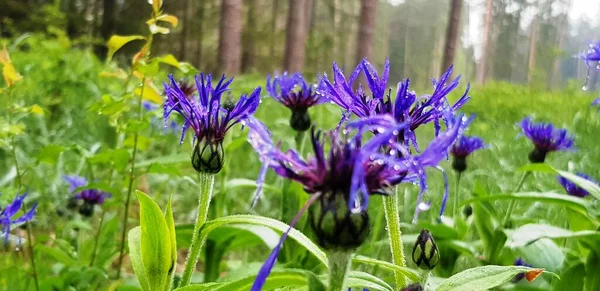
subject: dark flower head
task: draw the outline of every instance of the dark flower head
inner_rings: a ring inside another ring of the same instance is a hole
[[[574,150],[573,137],[569,135],[566,129],[555,128],[551,123],[533,123],[530,121],[530,117],[526,117],[520,124],[524,136],[531,140],[535,147],[529,156],[530,161],[534,163],[544,163],[547,154],[554,151]]]
[[[36,211],[37,203],[28,211],[23,215],[17,218],[13,218],[20,211],[23,206],[24,199],[25,199],[27,194],[23,194],[21,195],[17,195],[13,201],[4,207],[0,207],[0,231],[4,237],[4,243],[7,244],[10,236],[10,232],[13,225],[18,225],[32,220],[34,216]]]
[[[527,263],[521,258],[520,257],[515,260],[514,265],[517,266],[533,267],[533,266]],[[525,273],[521,273],[516,275],[515,276],[512,280],[513,283],[516,283],[523,279],[525,277]]]
[[[271,79],[271,76],[267,76],[266,89],[270,96],[291,110],[292,114],[290,121],[291,127],[297,131],[303,131],[308,130],[311,124],[310,117],[307,111],[309,108],[325,101],[321,94],[317,92],[316,87],[307,83],[300,73],[296,73],[290,76],[286,71],[283,75],[277,76]]]
[[[223,93],[227,92],[233,79],[228,79],[223,75],[214,88],[211,74],[202,74],[196,76],[196,85],[198,92],[198,98],[188,98],[171,74],[169,78],[171,83],[164,83],[165,92],[167,98],[164,105],[164,113],[165,123],[169,120],[170,114],[174,111],[182,115],[185,120],[180,143],[182,143],[187,129],[191,128],[194,132],[194,140],[196,144],[192,160],[195,169],[200,172],[214,173],[219,172],[223,164],[222,144],[225,135],[232,126],[249,118],[256,110],[260,102],[260,94],[261,88],[257,87],[250,95],[242,95],[237,103],[233,106],[224,106],[221,102]],[[208,159],[199,161],[193,158]]]
[[[84,178],[76,175],[72,175],[70,176],[63,176],[64,180],[69,183],[70,187],[70,192],[74,194],[69,200],[68,205],[68,209],[78,209],[80,214],[84,216],[91,216],[96,205],[100,205],[104,203],[106,199],[111,197],[111,194],[98,189],[87,189],[80,191],[76,193],[74,191],[80,187],[84,187],[88,185],[88,181]]]
[[[574,183],[567,179],[561,176],[557,176],[557,178],[558,182],[562,185],[566,192],[570,195],[583,198],[584,197],[590,194],[589,193],[589,192],[582,188],[578,186]],[[589,176],[583,173],[578,172],[576,175],[587,180],[596,184],[600,185],[599,183],[595,181]]]
[[[333,67],[334,80],[332,84],[324,75],[323,80],[324,85],[322,90],[327,98],[344,109],[346,113],[341,122],[345,121],[351,113],[361,118],[381,114],[388,114],[392,116],[400,123],[405,122],[409,124],[399,135],[399,139],[406,144],[412,143],[418,151],[418,147],[414,131],[423,124],[434,123],[437,135],[440,129],[440,120],[446,121],[445,117],[451,115],[465,104],[471,98],[468,96],[469,86],[463,95],[454,105],[450,105],[447,99],[447,95],[458,86],[460,77],[448,82],[454,68],[450,67],[438,80],[432,79],[433,91],[431,95],[417,96],[414,92],[409,90],[411,80],[407,79],[398,83],[395,102],[391,102],[391,94],[387,88],[390,65],[387,59],[381,77],[377,73],[376,69],[365,59],[357,66],[347,81],[340,67],[334,62]],[[371,92],[371,97],[366,93],[360,85],[356,91],[352,91],[352,85],[362,70],[364,72],[368,87]]]
[[[458,172],[463,172],[467,167],[466,158],[470,155],[475,151],[486,147],[486,146],[481,138],[462,135],[457,141],[451,148],[450,153],[453,157],[452,168]]]
[[[407,127],[409,123],[398,123],[390,115],[381,115],[363,119],[350,123],[343,133],[331,132],[325,133],[312,131],[313,158],[305,159],[295,150],[282,151],[272,142],[270,134],[264,125],[251,118],[246,124],[250,129],[248,137],[250,143],[259,154],[263,167],[258,179],[256,201],[259,196],[267,168],[271,168],[280,176],[296,181],[304,186],[305,191],[311,195],[309,201],[290,224],[292,228],[298,218],[310,207],[311,225],[319,237],[319,243],[327,249],[352,249],[361,244],[368,234],[369,222],[366,207],[371,195],[380,194],[387,195],[392,187],[400,183],[417,182],[421,184],[420,202],[426,189],[426,178],[425,167],[434,167],[445,158],[451,145],[470,121],[461,117],[452,118],[447,131],[439,134],[419,156],[411,156],[408,149],[401,143],[397,142],[397,136],[401,130]],[[277,258],[281,245],[287,236],[286,232],[259,272],[252,290],[260,290]],[[364,133],[377,132],[374,136],[363,143]],[[329,141],[329,151],[325,150],[325,141]],[[349,131],[356,131],[356,135],[351,135]]]

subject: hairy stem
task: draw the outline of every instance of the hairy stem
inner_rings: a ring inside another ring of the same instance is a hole
[[[352,251],[332,251],[328,253],[329,268],[330,272],[329,285],[329,291],[342,291],[344,286],[344,282],[347,274],[350,268],[350,260],[352,255]]]
[[[397,186],[394,194],[383,198],[383,203],[387,229],[389,238],[390,248],[392,256],[392,263],[398,266],[402,267],[406,266],[405,258],[401,236],[400,221],[398,207],[398,200],[397,196],[398,192],[398,188]],[[400,271],[395,271],[395,280],[397,289],[401,288],[406,285],[407,281],[406,277]]]
[[[454,194],[453,213],[453,219],[456,219],[459,212],[458,208],[459,196],[460,192],[460,188],[461,172],[457,172],[456,177],[456,186]]]
[[[208,213],[214,185],[214,175],[206,173],[199,173],[200,188],[198,208],[198,212],[196,220],[192,239],[185,266],[184,272],[181,279],[179,287],[183,287],[189,285],[191,280],[192,275],[198,260],[201,249],[204,242],[200,240],[199,232],[207,220]]]
[[[127,222],[130,202],[133,189],[133,185],[136,178],[135,172],[137,152],[138,152],[138,144],[139,132],[136,131],[134,134],[134,139],[132,156],[131,161],[129,181],[125,204],[125,210],[123,216],[122,227],[121,242],[119,256],[119,260],[117,270],[117,279],[119,279],[121,274],[122,265],[125,247],[125,243],[127,231]],[[141,91],[138,100],[138,108],[137,112],[139,121],[143,119],[142,111],[143,97],[146,82],[146,78],[143,76],[142,81]]]
[[[502,223],[502,226],[506,227],[507,226],[511,216],[513,210],[516,205],[517,201],[516,199],[512,199],[509,204],[508,208]],[[514,193],[516,193],[521,190],[522,187],[525,181],[529,176],[532,173],[529,171],[525,171],[527,172],[524,172],[517,184],[513,192]]]

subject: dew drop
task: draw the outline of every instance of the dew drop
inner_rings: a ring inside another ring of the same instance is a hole
[[[584,85],[584,87],[583,85],[581,89],[584,91],[587,91],[588,89],[587,85]]]
[[[20,247],[16,246],[18,247],[15,247],[15,251],[18,252],[21,250]]]
[[[431,202],[426,202],[425,201],[421,202],[418,206],[418,209],[421,211],[428,211],[431,207]]]

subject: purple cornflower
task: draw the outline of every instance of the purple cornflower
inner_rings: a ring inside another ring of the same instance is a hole
[[[370,226],[366,208],[371,195],[379,194],[388,195],[389,189],[400,183],[419,181],[421,186],[419,197],[419,204],[427,187],[424,167],[434,167],[446,157],[449,148],[470,121],[462,118],[452,119],[460,122],[451,122],[447,131],[439,134],[419,156],[411,156],[405,145],[397,142],[397,136],[401,130],[407,127],[409,123],[398,123],[391,116],[382,115],[363,119],[350,123],[345,131],[356,130],[354,137],[347,133],[340,135],[336,132],[321,133],[313,131],[311,138],[314,157],[304,160],[299,153],[293,150],[282,151],[271,141],[270,134],[263,125],[252,119],[247,123],[250,130],[248,138],[251,144],[260,155],[263,168],[259,176],[257,194],[259,194],[267,168],[271,168],[280,176],[299,182],[311,197],[307,203],[290,224],[290,230],[302,214],[308,210],[311,226],[317,235],[319,244],[326,249],[354,249],[366,239]],[[259,272],[252,289],[257,290],[261,289],[275,262],[283,242],[287,237],[288,229]],[[363,137],[366,132],[378,132],[363,145]],[[330,145],[328,153],[324,150],[326,139]]]
[[[411,143],[418,150],[415,131],[419,126],[429,123],[433,123],[437,134],[440,129],[440,119],[447,122],[446,117],[457,111],[470,99],[468,95],[469,87],[454,105],[450,105],[446,96],[459,85],[460,76],[449,82],[453,69],[452,65],[438,80],[432,79],[433,91],[431,95],[417,96],[414,91],[409,91],[410,79],[398,83],[395,102],[391,102],[391,94],[387,86],[390,66],[388,58],[386,59],[381,77],[377,73],[376,69],[364,58],[347,80],[339,67],[334,62],[333,67],[334,82],[332,84],[324,75],[323,80],[324,85],[322,90],[327,98],[344,109],[345,113],[342,122],[349,118],[349,112],[361,118],[381,114],[388,114],[394,117],[398,123],[407,122],[408,126],[404,128],[399,136],[399,140],[407,144]],[[361,84],[354,93],[352,86],[362,70],[364,73],[367,84],[371,92],[371,96],[367,95],[363,89]]]
[[[486,146],[481,138],[473,136],[468,136],[462,135],[457,141],[451,148],[450,153],[454,157],[452,164],[453,169],[459,172],[463,172],[467,167],[466,158],[474,152],[478,150],[486,147]]]
[[[203,73],[195,77],[198,94],[198,98],[189,98],[171,75],[169,76],[170,84],[164,83],[165,94],[167,98],[164,105],[164,113],[165,123],[169,120],[170,114],[174,111],[182,115],[185,120],[180,141],[182,144],[187,128],[193,128],[195,147],[192,156],[192,164],[196,171],[214,174],[221,170],[224,160],[224,153],[222,143],[227,132],[232,126],[249,118],[256,110],[260,102],[260,94],[261,88],[257,87],[249,96],[244,94],[236,104],[223,104],[221,101],[223,93],[229,91],[228,87],[234,79],[226,79],[224,74],[213,88],[211,73],[207,75]]]
[[[310,107],[323,103],[326,99],[321,94],[317,92],[316,87],[307,83],[300,73],[296,73],[290,76],[286,71],[283,75],[277,76],[271,79],[271,76],[267,76],[266,89],[270,96],[291,110],[292,114],[290,121],[290,126],[297,131],[305,131],[309,129],[311,124],[310,117],[307,111]]]
[[[17,195],[14,200],[3,208],[0,209],[0,230],[3,234],[4,238],[4,243],[7,244],[10,236],[11,227],[12,225],[24,223],[32,220],[34,216],[36,211],[37,203],[33,205],[29,211],[23,215],[18,218],[13,218],[21,209],[23,205],[24,200],[27,194],[23,194],[21,195]]]
[[[111,194],[98,189],[85,189],[79,192],[75,193],[73,192],[80,187],[84,187],[88,185],[88,181],[83,177],[75,175],[67,175],[62,178],[70,185],[70,192],[74,194],[71,198],[69,202],[69,208],[79,208],[79,213],[85,216],[90,216],[93,212],[95,205],[100,205],[104,203],[106,199],[111,197]],[[82,203],[77,202],[82,200]]]
[[[600,41],[596,41],[594,42],[590,42],[588,46],[588,50],[580,55],[579,57],[585,61],[588,68],[598,71],[600,71]]]
[[[600,98],[598,98],[592,102],[592,106],[597,106],[599,111],[600,111]]]
[[[550,123],[533,123],[530,121],[530,117],[525,117],[520,124],[524,136],[531,140],[534,145],[534,150],[529,155],[529,160],[533,163],[544,163],[547,154],[554,151],[559,151],[574,150],[573,137],[568,133],[566,129],[556,128]]]
[[[520,257],[516,259],[514,263],[515,266],[520,266],[531,267],[533,266],[527,263],[521,258]],[[525,277],[525,273],[521,273],[516,275],[515,276],[512,280],[513,283],[516,283],[523,279]]]
[[[584,197],[588,195],[589,195],[588,191],[578,186],[574,183],[567,179],[561,176],[557,176],[557,178],[558,182],[562,185],[566,192],[570,195],[583,198]],[[589,181],[595,183],[593,184],[598,184],[598,182],[594,181],[591,177],[583,173],[579,172],[576,175]]]

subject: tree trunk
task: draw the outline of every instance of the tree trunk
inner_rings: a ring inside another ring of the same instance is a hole
[[[361,4],[359,26],[358,48],[357,61],[358,64],[363,58],[370,58],[372,55],[372,47],[374,39],[374,34],[376,22],[376,12],[377,0],[361,0]]]
[[[272,19],[271,26],[270,49],[269,54],[273,61],[273,63],[272,64],[274,68],[277,68],[279,64],[276,60],[276,45],[277,33],[277,29],[279,10],[279,6],[280,0],[273,0],[272,8],[271,13],[272,13],[271,17]]]
[[[256,0],[246,0],[248,4],[248,12],[245,30],[243,36],[243,45],[242,68],[242,72],[247,72],[251,70],[255,65],[256,52],[255,39],[255,35],[258,31],[257,26]]]
[[[196,33],[198,37],[197,41],[196,54],[196,58],[195,63],[198,67],[202,63],[203,53],[203,47],[204,25],[204,17],[206,6],[205,1],[199,1],[198,5],[199,5],[197,12],[196,18],[197,24],[197,29]]]
[[[289,72],[297,72],[302,70],[304,66],[306,30],[305,17],[306,0],[290,0],[289,4],[287,24],[286,41],[284,63],[284,69]]]
[[[486,69],[486,61],[489,43],[492,19],[493,15],[492,14],[492,0],[486,0],[486,10],[484,20],[483,42],[482,46],[482,50],[480,60],[477,67],[477,77],[476,79],[478,83],[483,84],[485,81]]]
[[[219,40],[218,59],[218,63],[219,71],[230,75],[239,73],[241,66],[241,49],[242,11],[242,0],[222,0]]]
[[[182,30],[180,36],[179,35],[180,39],[179,38],[180,43],[179,60],[182,61],[186,59],[186,42],[188,33],[188,29],[190,14],[190,0],[183,0],[183,11],[182,16],[183,14],[182,25]]]
[[[452,0],[450,10],[445,40],[444,53],[441,70],[444,71],[446,70],[453,64],[455,55],[456,45],[460,23],[460,20],[462,12],[463,0]]]
[[[534,18],[531,24],[530,39],[529,55],[527,80],[530,85],[532,83],[535,71],[535,67],[537,47],[537,30],[538,22],[537,18]]]
[[[116,10],[116,0],[103,0],[103,17],[101,31],[101,35],[104,40],[108,40],[113,33],[116,19],[115,20]]]

